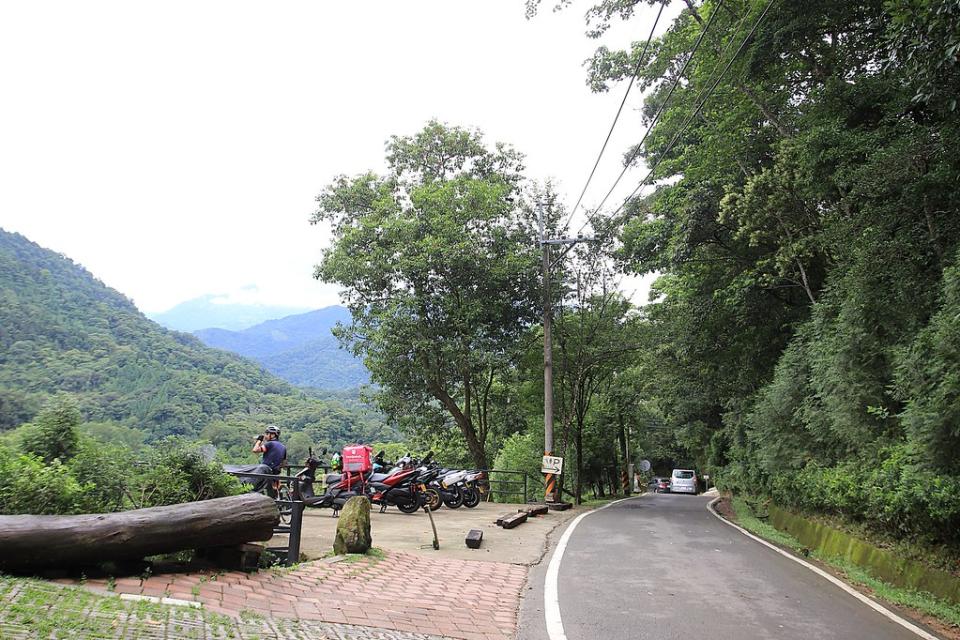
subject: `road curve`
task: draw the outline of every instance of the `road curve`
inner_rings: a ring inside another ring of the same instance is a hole
[[[785,640],[832,639],[917,640],[917,636],[870,608],[816,574],[724,524],[707,511],[708,498],[684,495],[658,494],[624,501],[586,516],[570,536],[559,568],[557,593],[564,634],[569,640],[674,639],[748,640],[774,638]],[[543,616],[542,584],[531,589],[523,606],[520,639],[549,638],[542,620],[530,620],[536,615]],[[531,573],[531,580],[543,580],[544,569]],[[530,601],[539,596],[541,605]]]

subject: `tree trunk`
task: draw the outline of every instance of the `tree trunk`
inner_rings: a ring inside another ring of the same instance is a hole
[[[630,495],[629,472],[629,453],[627,448],[626,433],[622,412],[618,412],[618,426],[619,428],[618,437],[620,448],[620,470],[622,495]]]
[[[108,561],[138,560],[148,556],[185,550],[236,545],[248,542],[269,540],[280,517],[274,500],[257,492],[242,495],[161,507],[155,507],[108,514],[89,514],[68,516],[26,515],[0,516],[0,571],[33,571],[38,569],[96,565]]]
[[[470,409],[468,404],[466,413],[464,413],[450,395],[435,381],[429,380],[428,385],[435,398],[441,402],[454,419],[460,428],[477,469],[488,469],[484,442],[480,440],[469,414]]]
[[[576,504],[582,504],[583,467],[582,454],[582,422],[578,419],[577,421],[575,437],[576,445],[576,467],[577,471],[576,492]]]

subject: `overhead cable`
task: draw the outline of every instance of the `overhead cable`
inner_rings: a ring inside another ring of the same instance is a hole
[[[698,102],[696,109],[686,118],[667,146],[658,156],[646,175],[631,193],[609,217],[614,218],[623,210],[626,205],[652,177],[658,165],[669,153],[686,131],[693,119],[697,117],[719,84],[752,38],[773,4],[776,0],[768,0],[767,5],[747,35],[740,44],[737,50],[719,75],[715,79],[710,87]],[[581,228],[581,233],[586,224],[586,222]]]
[[[611,125],[602,147],[577,201],[567,218],[562,228],[565,232],[584,197],[597,169],[601,159],[606,149],[633,85],[644,63],[648,49],[664,8],[668,0],[662,0],[652,27],[631,76],[622,100]]]
[[[666,96],[651,121],[639,143],[635,147],[634,151],[625,163],[622,170],[598,206],[594,208],[593,214],[588,214],[588,222],[592,222],[594,216],[603,206],[612,194],[625,174],[639,154],[643,145],[667,107],[676,88],[686,72],[687,68],[694,58],[706,34],[710,28],[719,12],[724,0],[720,0],[701,31],[691,50],[690,54],[675,78]],[[586,226],[585,222],[581,229]]]

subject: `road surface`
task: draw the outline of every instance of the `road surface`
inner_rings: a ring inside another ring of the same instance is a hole
[[[746,640],[776,638],[782,640],[839,639],[914,640],[918,637],[814,573],[721,522],[707,510],[708,497],[656,493],[624,501],[586,516],[572,532],[557,573],[557,591],[563,631],[569,640],[673,640]],[[552,640],[544,620],[544,584],[550,555],[531,572],[521,612],[519,639],[524,640]]]

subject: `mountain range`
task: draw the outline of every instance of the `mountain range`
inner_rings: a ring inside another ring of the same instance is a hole
[[[149,440],[175,435],[245,443],[267,423],[281,424],[293,431],[305,431],[314,443],[332,443],[360,440],[392,439],[393,433],[378,414],[364,405],[355,393],[343,398],[297,389],[251,361],[231,353],[206,346],[195,336],[164,328],[144,316],[129,299],[99,281],[83,267],[64,256],[37,245],[21,235],[0,229],[0,430],[9,429],[31,419],[52,398],[65,396],[81,410],[84,420],[138,430]]]
[[[267,321],[241,331],[212,328],[195,331],[195,335],[206,345],[230,351],[257,361],[272,373],[295,385],[332,390],[353,388],[369,382],[369,375],[361,361],[341,347],[331,331],[338,323],[349,323],[350,312],[342,306],[331,306],[321,309]]]
[[[223,296],[208,294],[180,303],[166,312],[147,314],[149,318],[169,329],[190,332],[211,328],[218,328],[235,331],[240,331],[269,320],[307,312],[308,308],[255,304],[247,304],[231,303],[224,300]]]

